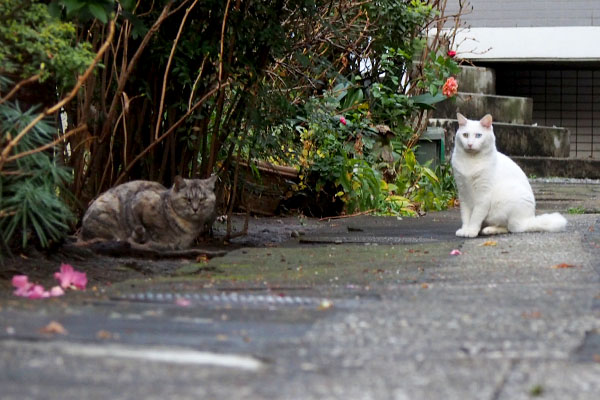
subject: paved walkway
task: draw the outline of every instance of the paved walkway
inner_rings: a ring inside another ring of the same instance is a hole
[[[533,233],[461,240],[453,235],[459,224],[458,210],[427,215],[422,220],[366,217],[308,223],[301,238],[273,247],[239,249],[208,264],[173,264],[171,276],[131,280],[61,300],[41,302],[7,300],[0,303],[0,386],[3,399],[85,398],[90,399],[196,399],[201,398],[268,399],[595,399],[600,396],[600,227],[598,214],[568,214],[568,231],[561,233]],[[567,186],[540,182],[534,185],[541,209],[599,212],[598,184]],[[38,330],[54,319],[67,330],[66,334],[43,334]],[[187,299],[189,306],[175,305],[177,296]]]

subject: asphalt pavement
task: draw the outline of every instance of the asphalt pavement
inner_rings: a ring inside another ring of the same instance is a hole
[[[566,232],[513,234],[464,240],[453,235],[460,224],[458,209],[431,214],[419,219],[368,216],[320,221],[303,221],[284,242],[256,247],[242,247],[207,263],[176,261],[169,269],[153,273],[153,260],[128,260],[146,271],[145,275],[50,300],[29,300],[0,296],[0,399],[289,399],[599,399],[600,390],[600,185],[596,182],[534,182],[539,211],[562,211],[569,221]],[[123,260],[114,260],[115,269]]]

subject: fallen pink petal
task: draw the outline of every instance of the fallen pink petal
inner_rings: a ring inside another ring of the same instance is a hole
[[[49,293],[51,297],[56,297],[64,295],[65,292],[64,291],[61,286],[53,286],[49,292]]]
[[[29,282],[28,276],[24,275],[15,275],[12,279],[12,284],[16,289],[14,292],[15,295],[23,297],[28,297],[30,289],[33,287],[33,283]]]
[[[176,305],[183,307],[188,307],[191,305],[191,301],[189,299],[181,298],[177,298],[176,302],[175,300]]]
[[[457,255],[462,255],[462,252],[461,251],[457,249],[453,249],[450,253],[450,255],[456,256]]]
[[[50,293],[43,288],[43,286],[39,285],[34,285],[28,293],[27,297],[31,299],[35,299],[46,298],[50,297]]]
[[[64,289],[71,288],[85,290],[87,283],[87,277],[85,273],[77,271],[69,264],[62,263],[60,268],[60,272],[55,272],[54,277],[60,282],[60,286]]]

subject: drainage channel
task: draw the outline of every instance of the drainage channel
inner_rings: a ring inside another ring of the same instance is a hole
[[[264,294],[252,294],[233,292],[222,292],[219,294],[199,293],[181,292],[163,292],[145,291],[147,292],[130,293],[109,297],[114,301],[126,301],[133,302],[175,304],[195,305],[219,307],[229,306],[234,307],[260,308],[271,307],[295,307],[318,308],[331,308],[335,302],[335,306],[348,306],[349,300],[344,300],[336,301],[326,298],[293,296]]]

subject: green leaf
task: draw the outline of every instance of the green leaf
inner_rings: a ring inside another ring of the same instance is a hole
[[[415,170],[414,169],[416,164],[416,159],[414,153],[411,149],[407,149],[405,152],[404,156],[404,160],[406,165],[411,172]]]
[[[48,10],[49,14],[55,18],[59,18],[61,14],[61,9],[56,0],[51,2],[48,5]]]
[[[91,3],[92,4],[88,4],[88,9],[92,15],[103,23],[107,23],[108,19],[108,16],[105,9],[101,6],[97,4]]]
[[[136,2],[135,0],[120,0],[120,4],[122,5],[123,9],[127,11],[132,12],[135,6]]]
[[[78,0],[63,0],[63,4],[65,5],[68,16],[75,12],[81,10],[86,4],[85,2]]]
[[[423,173],[430,181],[439,182],[439,179],[435,173],[430,168],[426,167],[422,167],[422,171]]]
[[[433,95],[430,93],[421,94],[421,95],[410,97],[414,104],[422,108],[429,109],[434,109],[433,105],[440,102],[445,100],[447,98],[443,94],[439,93]]]

